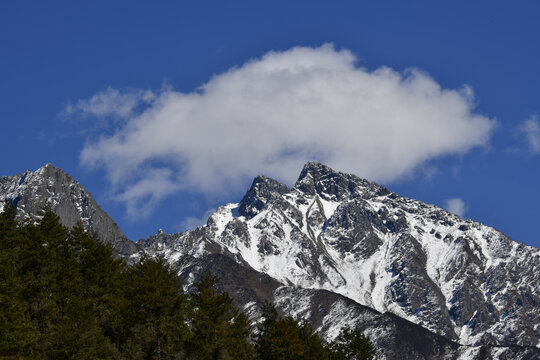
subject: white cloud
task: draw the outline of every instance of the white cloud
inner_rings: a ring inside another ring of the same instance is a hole
[[[66,117],[79,116],[86,117],[90,116],[97,117],[113,117],[124,118],[132,116],[135,109],[142,104],[148,104],[156,97],[152,91],[135,89],[121,91],[108,87],[105,91],[99,92],[89,99],[83,100],[78,100],[76,104],[68,104],[63,113]]]
[[[464,202],[461,198],[451,198],[445,200],[445,207],[448,211],[457,215],[461,217],[463,217],[467,209],[467,208]]]
[[[532,153],[536,154],[540,154],[540,127],[537,115],[531,117],[522,123],[519,129],[520,133],[524,135],[529,149]]]
[[[194,188],[207,193],[217,193],[244,185],[242,180],[261,173],[292,184],[306,160],[319,160],[338,170],[351,172],[374,181],[392,181],[410,173],[421,164],[438,156],[464,153],[474,147],[487,145],[495,122],[474,112],[473,90],[467,86],[460,90],[444,89],[428,75],[416,69],[408,69],[403,74],[385,66],[371,71],[356,66],[356,57],[348,50],[338,51],[328,44],[317,48],[298,47],[282,52],[272,52],[215,76],[191,94],[165,89],[150,99],[145,110],[130,118],[112,135],[104,135],[87,143],[79,157],[84,166],[105,168],[112,185],[124,192],[119,197],[131,207],[136,207],[144,194],[155,199],[184,187]],[[122,100],[112,88],[98,101],[103,107],[119,114],[130,114],[131,102]],[[150,186],[144,172],[155,167],[169,169],[167,181]],[[98,115],[105,111],[91,110]],[[80,104],[92,103],[91,99]]]
[[[213,208],[206,211],[199,217],[193,216],[189,216],[185,218],[181,221],[179,231],[193,230],[194,229],[199,226],[206,224],[208,219],[216,210],[217,209]]]
[[[163,198],[177,191],[180,187],[179,182],[172,177],[172,171],[169,169],[157,168],[159,169],[146,169],[137,175],[137,181],[131,185],[127,187],[116,196],[116,200],[126,203],[127,215],[132,219],[142,218],[148,216],[152,211],[155,205]]]

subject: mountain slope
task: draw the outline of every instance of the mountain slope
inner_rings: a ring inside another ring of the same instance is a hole
[[[486,360],[491,359],[540,359],[540,350],[536,348],[518,347],[464,346],[390,313],[381,313],[341,295],[326,290],[304,289],[282,284],[263,273],[256,271],[238,260],[224,249],[219,250],[210,243],[201,246],[206,248],[194,256],[157,250],[163,243],[153,237],[153,246],[146,249],[150,255],[161,254],[177,254],[168,257],[188,287],[204,272],[210,271],[221,279],[218,285],[222,291],[228,291],[235,301],[235,305],[240,307],[255,321],[260,317],[260,306],[265,301],[272,301],[278,310],[285,314],[290,314],[298,320],[308,322],[326,338],[330,339],[337,335],[341,327],[347,325],[358,329],[371,338],[377,351],[377,359],[445,359],[449,360],[462,359]],[[167,236],[161,233],[157,237],[163,238]]]
[[[17,207],[17,220],[32,219],[37,218],[41,209],[48,204],[51,208],[60,218],[63,225],[71,227],[82,219],[84,225],[91,231],[95,231],[99,238],[106,243],[111,243],[116,252],[125,255],[135,253],[138,249],[133,242],[127,239],[116,223],[102,210],[89,192],[70,175],[58,168],[48,164],[33,172],[29,170],[22,174],[11,176],[0,177],[0,209],[7,199]]]
[[[518,345],[535,347],[539,345],[540,299],[538,292],[540,284],[539,270],[540,250],[515,242],[496,230],[470,220],[464,220],[435,206],[401,197],[383,187],[351,175],[337,172],[319,163],[307,163],[293,189],[263,176],[257,177],[240,203],[223,206],[210,217],[206,226],[193,231],[163,237],[166,241],[147,240],[145,247],[151,252],[160,253],[173,261],[187,254],[198,258],[206,253],[227,253],[238,263],[268,275],[280,283],[294,288],[327,290],[382,312],[389,312],[464,345]]]
[[[114,221],[102,211],[88,192],[68,174],[48,164],[37,171],[0,179],[0,201],[7,199],[17,205],[19,218],[36,218],[43,205],[49,203],[65,225],[72,226],[79,218],[130,262],[136,261],[141,255],[164,256],[176,269],[188,288],[204,272],[211,271],[221,277],[220,286],[256,321],[263,301],[273,301],[280,311],[311,323],[325,338],[332,339],[343,325],[355,326],[372,338],[381,359],[540,359],[538,344],[538,271],[539,250],[514,242],[495,230],[475,222],[464,220],[437,207],[401,197],[380,186],[352,175],[336,172],[319,163],[307,163],[293,189],[263,176],[257,177],[240,203],[223,206],[212,215],[205,226],[184,233],[166,234],[161,231],[136,245],[126,239]]]

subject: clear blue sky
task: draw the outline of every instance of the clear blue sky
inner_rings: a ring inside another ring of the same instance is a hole
[[[231,68],[240,69],[251,59],[259,59],[271,50],[283,52],[297,46],[315,49],[326,43],[334,43],[334,54],[347,49],[368,74],[384,65],[403,75],[408,68],[418,68],[444,89],[459,90],[467,83],[474,92],[473,113],[491,121],[492,131],[482,146],[469,146],[463,154],[445,153],[419,161],[405,174],[382,177],[384,185],[400,194],[445,207],[447,199],[460,198],[465,206],[464,216],[497,228],[516,240],[540,247],[539,223],[540,143],[538,124],[540,108],[540,6],[537,2],[469,1],[440,2],[426,1],[333,2],[313,1],[236,2],[214,1],[163,1],[155,2],[129,1],[3,1],[0,5],[0,117],[2,124],[0,175],[12,175],[50,162],[69,172],[88,189],[131,239],[145,237],[161,228],[168,232],[178,231],[219,204],[238,201],[256,173],[266,172],[264,166],[245,167],[235,184],[221,183],[218,190],[210,193],[203,188],[185,185],[183,177],[190,175],[197,182],[196,170],[187,171],[180,165],[171,166],[173,153],[146,161],[154,165],[136,171],[170,169],[153,175],[173,176],[175,182],[165,196],[158,197],[142,217],[127,212],[125,183],[111,180],[114,175],[104,166],[90,167],[81,163],[81,152],[130,125],[130,120],[150,105],[143,103],[120,120],[108,116],[91,118],[82,110],[83,100],[112,88],[123,94],[139,95],[144,91],[161,96],[164,86],[178,94],[201,94],[200,87]],[[66,108],[82,106],[68,116]],[[211,173],[217,176],[226,170],[220,168]],[[244,152],[252,151],[248,142]],[[423,127],[415,129],[422,136]]]

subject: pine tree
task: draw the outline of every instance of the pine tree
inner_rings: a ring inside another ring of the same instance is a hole
[[[255,347],[250,343],[251,329],[249,318],[235,307],[230,296],[217,290],[217,277],[207,273],[195,285],[197,291],[188,295],[184,294],[179,277],[164,259],[143,258],[140,262],[129,267],[123,261],[116,259],[112,248],[99,242],[95,235],[86,231],[80,223],[69,231],[60,223],[60,219],[48,208],[44,209],[40,222],[20,224],[16,221],[16,209],[6,202],[0,215],[0,358],[53,359],[183,359],[212,360],[229,359],[250,360],[258,358],[262,360],[313,360],[372,359],[374,352],[371,342],[358,331],[345,328],[328,347],[307,323],[299,323],[289,316],[281,317],[270,303],[263,306],[263,319],[254,338]]]
[[[85,230],[81,221],[70,230],[71,242],[75,250],[83,283],[82,286],[82,294],[84,298],[92,303],[93,310],[99,321],[100,326],[104,327],[105,332],[110,334],[115,323],[115,319],[112,317],[118,298],[122,296],[119,292],[121,281],[121,277],[126,265],[124,261],[115,258],[114,252],[112,248],[109,244],[104,244],[99,241],[96,235]]]
[[[41,322],[45,325],[41,330],[42,342],[42,350],[48,358],[61,359],[93,359],[97,358],[108,359],[114,358],[115,354],[98,322],[97,313],[93,310],[96,299],[85,296],[85,284],[81,267],[81,260],[87,252],[80,240],[61,225],[59,217],[49,209],[45,209],[41,220],[37,227],[37,237],[44,250],[41,271],[36,277],[39,284],[45,285],[38,294],[49,299],[48,307],[39,314]]]
[[[257,334],[255,337],[255,346],[258,355],[261,360],[290,360],[294,359],[307,360],[328,360],[331,352],[326,344],[314,330],[306,322],[299,323],[290,316],[280,317],[272,304],[267,302],[261,307],[263,320],[259,325]]]
[[[26,310],[25,300],[23,296],[24,284],[21,265],[21,247],[23,240],[19,226],[16,220],[16,209],[11,203],[6,201],[0,214],[0,357],[30,357],[38,335],[37,331]]]
[[[351,330],[348,326],[341,329],[340,333],[334,341],[330,344],[330,348],[332,351],[332,355],[331,360],[369,360],[373,358],[375,354],[375,350],[369,339],[358,330]]]
[[[202,360],[237,359],[242,360],[255,359],[255,352],[248,340],[251,332],[248,318],[232,305],[232,300],[227,292],[221,293],[215,288],[219,278],[209,273],[205,273],[195,285],[197,292],[191,294],[191,299],[193,310],[191,321],[192,329],[192,336],[188,344],[188,353],[191,357]]]
[[[302,340],[299,335],[299,324],[291,317],[287,317],[283,318],[279,316],[274,306],[270,303],[265,303],[262,308],[262,316],[264,320],[259,324],[258,333],[255,338],[255,346],[258,355],[261,360],[282,360],[303,359],[305,354],[305,347]]]
[[[328,359],[329,355],[329,350],[326,344],[322,338],[316,333],[310,325],[304,322],[297,325],[297,333],[304,347],[303,358],[307,360],[308,359],[319,359],[324,360]]]
[[[123,327],[130,330],[125,342],[124,351],[130,358],[153,359],[174,359],[181,355],[187,335],[187,328],[185,318],[187,300],[182,288],[181,282],[178,276],[162,258],[155,259],[145,258],[138,263],[129,268],[126,274],[124,291],[127,300],[123,312]]]

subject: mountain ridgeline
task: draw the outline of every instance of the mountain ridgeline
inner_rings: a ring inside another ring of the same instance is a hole
[[[371,359],[374,353],[371,343],[357,330],[344,328],[332,343],[325,343],[308,324],[298,322],[291,317],[281,317],[270,303],[263,306],[262,321],[255,336],[248,317],[234,306],[230,295],[216,291],[217,278],[209,273],[203,274],[189,293],[184,292],[179,276],[163,258],[144,258],[130,266],[115,255],[110,244],[103,244],[79,223],[70,230],[61,225],[59,217],[49,209],[42,211],[39,221],[23,224],[16,222],[16,209],[7,202],[7,208],[0,215],[0,359],[77,359],[82,360],[105,359],[163,359],[210,360],[227,359],[250,360],[278,360],[282,359],[321,360]]]
[[[84,226],[95,232],[103,242],[111,244],[116,252],[123,255],[128,255],[138,250],[133,242],[127,239],[116,223],[103,211],[88,191],[71,176],[62,170],[48,163],[34,172],[29,170],[22,174],[11,176],[0,177],[0,208],[6,200],[17,206],[17,220],[38,220],[40,210],[47,205],[59,216],[63,225],[71,227],[81,220]]]
[[[278,312],[306,322],[328,341],[336,338],[344,326],[356,330],[369,337],[377,350],[378,359],[540,359],[540,314],[539,277],[540,250],[514,241],[494,229],[470,220],[465,220],[438,207],[402,197],[381,186],[353,175],[337,172],[320,163],[310,162],[305,165],[293,188],[259,175],[239,203],[222,206],[211,215],[206,225],[178,234],[159,233],[135,244],[125,238],[114,222],[97,205],[88,192],[60,169],[47,165],[37,171],[0,179],[0,200],[7,199],[17,206],[19,218],[39,218],[38,209],[47,201],[65,226],[72,226],[77,217],[129,262],[134,264],[148,256],[165,258],[189,292],[202,274],[209,271],[219,277],[218,289],[230,293],[234,303],[254,321],[259,320],[264,302],[273,302]]]

